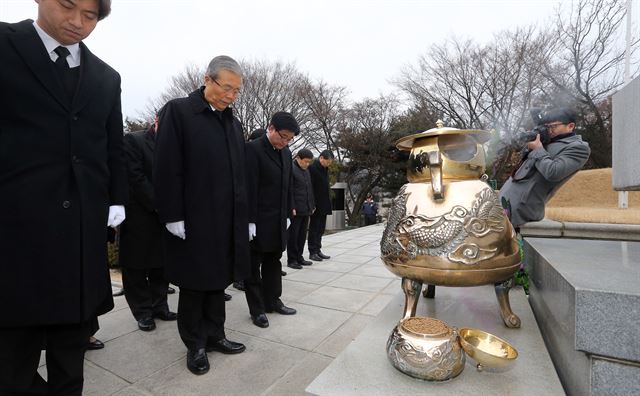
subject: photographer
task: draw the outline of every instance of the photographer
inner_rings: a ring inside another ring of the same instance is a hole
[[[542,120],[545,127],[536,128],[539,132],[534,139],[527,143],[527,149],[519,166],[505,183],[500,192],[501,201],[507,210],[511,222],[516,229],[528,222],[541,220],[544,216],[545,203],[549,200],[558,188],[567,181],[570,177],[584,166],[590,154],[590,149],[588,143],[584,142],[581,137],[574,132],[576,116],[574,111],[568,108],[557,108],[547,112]]]

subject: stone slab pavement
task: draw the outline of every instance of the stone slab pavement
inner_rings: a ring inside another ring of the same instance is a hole
[[[229,339],[245,343],[248,349],[239,355],[225,355],[215,352],[208,353],[211,370],[203,376],[195,376],[186,369],[186,349],[179,338],[176,323],[156,320],[157,329],[151,332],[139,331],[124,297],[115,297],[115,309],[99,318],[100,328],[96,336],[107,345],[102,350],[88,351],[85,357],[85,395],[112,395],[123,396],[148,395],[305,395],[305,389],[355,338],[388,304],[400,290],[400,280],[384,268],[379,256],[379,241],[383,231],[383,225],[379,224],[323,236],[323,252],[332,258],[297,271],[286,267],[286,253],[282,261],[284,270],[289,274],[283,278],[283,302],[299,311],[294,317],[269,313],[270,328],[262,329],[252,325],[243,293],[231,287],[226,291],[234,297],[226,306],[226,332]],[[178,297],[178,293],[169,296],[170,309],[176,311]],[[46,367],[42,357],[40,371],[46,377]]]

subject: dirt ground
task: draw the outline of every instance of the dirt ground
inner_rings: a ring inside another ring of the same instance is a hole
[[[600,223],[627,224],[640,224],[640,191],[629,191],[628,209],[618,209],[618,192],[612,189],[612,168],[580,171],[569,180],[555,195],[547,204],[545,213],[547,219],[559,221]]]

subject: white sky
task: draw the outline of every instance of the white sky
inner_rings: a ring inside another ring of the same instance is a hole
[[[98,24],[97,28],[85,42],[94,53],[121,73],[122,79],[123,115],[136,118],[149,98],[157,96],[165,87],[170,76],[182,70],[187,62],[205,66],[213,56],[224,54],[237,58],[294,61],[301,71],[331,83],[345,86],[351,91],[351,99],[358,100],[394,90],[388,81],[397,75],[403,66],[416,60],[431,44],[440,42],[448,36],[469,37],[483,43],[502,30],[533,24],[550,23],[559,0],[481,0],[475,1],[411,0],[288,0],[113,0],[112,14]],[[12,22],[37,18],[37,4],[32,0],[0,0],[0,21]]]

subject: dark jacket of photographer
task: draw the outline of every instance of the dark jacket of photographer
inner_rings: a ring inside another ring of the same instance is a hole
[[[561,185],[568,181],[571,176],[583,167],[590,155],[589,144],[583,141],[580,135],[571,135],[555,139],[543,148],[536,149],[530,152],[527,157],[513,175],[509,178],[500,191],[500,197],[508,199],[510,207],[510,220],[514,227],[518,227],[528,222],[543,220],[545,212],[545,205]]]

